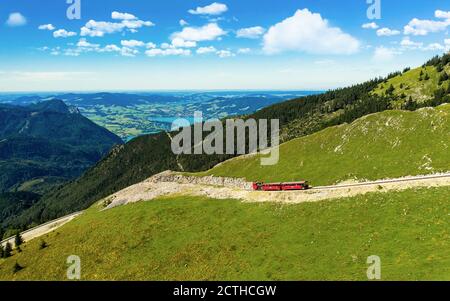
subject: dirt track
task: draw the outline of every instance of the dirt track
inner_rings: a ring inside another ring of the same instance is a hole
[[[78,212],[71,214],[52,221],[50,221],[21,233],[22,239],[26,242],[46,234],[53,231],[58,228],[74,219],[74,218],[78,216],[83,212]],[[15,237],[11,237],[0,242],[0,245],[5,246],[8,241],[13,247],[15,243]]]
[[[158,175],[145,181],[122,190],[107,198],[110,203],[107,209],[129,203],[146,200],[151,200],[163,195],[187,195],[204,196],[216,199],[238,199],[247,202],[272,202],[295,203],[310,202],[356,196],[372,192],[380,192],[397,191],[419,187],[431,187],[450,186],[450,174],[410,177],[395,179],[382,180],[373,182],[345,184],[334,186],[316,187],[310,190],[300,191],[263,192],[237,187],[225,187],[216,185],[198,184],[209,180],[213,183],[217,182],[211,177],[205,178],[206,180],[196,180],[195,183],[188,183],[185,178],[176,178],[178,181],[166,181],[171,178],[167,176],[168,172],[162,177]]]

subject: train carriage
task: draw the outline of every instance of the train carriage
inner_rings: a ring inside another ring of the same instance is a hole
[[[283,191],[302,190],[306,190],[310,188],[308,181],[301,181],[297,182],[290,182],[272,183],[254,182],[253,185],[253,189],[256,191]]]

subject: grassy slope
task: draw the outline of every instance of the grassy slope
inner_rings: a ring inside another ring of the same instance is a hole
[[[440,74],[434,66],[426,66],[422,67],[416,68],[390,79],[385,83],[379,84],[375,90],[371,93],[381,96],[386,94],[386,90],[392,85],[395,89],[392,94],[400,98],[395,103],[396,108],[401,108],[401,104],[403,103],[411,96],[413,100],[419,103],[433,98],[435,90],[439,87],[447,88],[450,83],[449,81],[445,82],[440,85],[438,83]],[[419,81],[421,71],[423,74],[423,78],[425,78],[425,74],[428,74],[430,78],[426,80]],[[446,65],[444,69],[447,73],[450,73],[450,66]],[[402,100],[402,95],[406,96]]]
[[[196,175],[208,175],[242,177],[252,181],[291,181],[303,179],[309,179],[313,185],[327,185],[351,179],[364,179],[373,180],[391,177],[425,174],[450,170],[450,157],[448,156],[450,144],[450,105],[444,105],[437,108],[426,108],[414,112],[404,111],[388,111],[367,116],[357,120],[351,124],[329,128],[315,134],[290,141],[280,146],[280,162],[273,166],[261,166],[259,155],[232,159],[223,163],[208,171]]]
[[[347,279],[366,280],[367,257],[374,254],[380,256],[382,261],[382,276],[384,280],[403,279],[450,279],[450,259],[449,254],[450,240],[448,224],[450,188],[412,190],[388,194],[371,194],[350,199],[293,205],[241,203],[233,200],[225,201],[183,197],[168,198],[150,202],[142,202],[101,212],[94,206],[79,218],[45,237],[49,247],[39,251],[39,239],[26,244],[21,252],[6,260],[0,261],[0,279],[64,279],[66,271],[65,262],[68,256],[74,254],[80,256],[82,263],[82,279],[189,280],[199,279],[218,280],[250,280]],[[16,274],[12,273],[15,261],[25,268]]]

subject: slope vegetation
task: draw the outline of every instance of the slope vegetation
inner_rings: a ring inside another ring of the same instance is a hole
[[[448,250],[450,246],[450,235],[447,223],[450,205],[450,188],[433,188],[383,194],[376,193],[340,201],[328,201],[294,205],[241,203],[233,200],[216,200],[192,197],[175,197],[137,203],[103,211],[97,206],[93,206],[78,218],[43,238],[48,247],[41,249],[41,239],[34,240],[21,247],[22,251],[5,260],[0,260],[0,279],[29,280],[64,280],[66,276],[66,260],[69,255],[78,255],[81,260],[82,280],[307,280],[366,280],[367,256],[378,255],[382,260],[382,280],[450,280]],[[17,273],[13,272],[16,261],[23,269]]]

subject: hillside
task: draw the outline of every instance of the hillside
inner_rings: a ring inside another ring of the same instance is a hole
[[[105,129],[98,126],[83,116],[73,107],[69,107],[59,100],[51,100],[45,102],[24,106],[0,105],[0,192],[31,191],[43,194],[47,192],[50,188],[77,177],[102,158],[110,149],[114,145],[122,143],[120,138]],[[7,219],[3,216],[2,223],[5,223]]]
[[[164,132],[159,134],[147,135],[134,139],[122,147],[118,148],[84,175],[75,181],[55,191],[44,196],[40,202],[31,208],[22,216],[6,224],[10,226],[22,226],[27,225],[33,221],[41,222],[87,207],[96,201],[126,187],[139,182],[155,174],[168,169],[181,172],[180,164],[184,171],[196,172],[205,171],[226,160],[230,159],[232,155],[187,155],[181,156],[177,159],[170,150],[170,140]],[[399,73],[394,73],[385,78],[380,78],[350,87],[331,91],[318,95],[312,95],[273,105],[245,117],[259,119],[279,119],[281,128],[281,140],[285,142],[296,138],[313,134],[329,127],[351,122],[366,115],[395,108],[395,98],[391,95],[379,95],[373,92],[382,84],[399,76]],[[414,99],[406,109],[412,110],[426,105],[435,106],[448,101],[448,96],[437,93],[429,103],[418,103]],[[432,60],[433,64],[443,64],[447,67],[449,54],[445,56]],[[418,84],[426,84],[425,80]],[[438,85],[435,90],[439,90]]]
[[[352,123],[329,128],[312,135],[292,140],[280,146],[280,160],[278,164],[271,166],[260,166],[260,155],[238,157],[225,162],[206,172],[196,175],[209,175],[245,178],[250,181],[292,181],[307,179],[315,186],[324,185],[330,185],[345,181],[354,180],[361,181],[419,175],[450,171],[450,157],[448,156],[450,144],[450,105],[446,104],[435,108],[424,108],[413,112],[407,111],[388,111],[369,115],[359,119]]]
[[[65,263],[68,256],[74,254],[81,258],[82,280],[339,280],[366,280],[367,258],[371,255],[380,256],[382,263],[382,280],[450,280],[448,251],[450,234],[447,225],[450,201],[448,197],[450,188],[434,188],[391,193],[376,193],[349,199],[292,205],[243,203],[231,200],[218,200],[190,197],[174,197],[128,205],[104,211],[94,206],[78,218],[40,239],[36,239],[22,246],[22,251],[5,260],[0,260],[0,279],[15,280],[64,280],[67,267]],[[13,274],[13,267],[16,262],[24,268]],[[45,249],[39,248],[43,239],[48,245]]]
[[[450,92],[450,55],[446,55],[441,58],[435,57],[421,67],[411,70],[405,69],[403,73],[398,73],[393,77],[379,84],[372,92],[372,94],[381,96],[384,95],[392,98],[393,107],[397,109],[406,109],[433,105],[433,99],[438,98],[447,97],[447,103]]]

